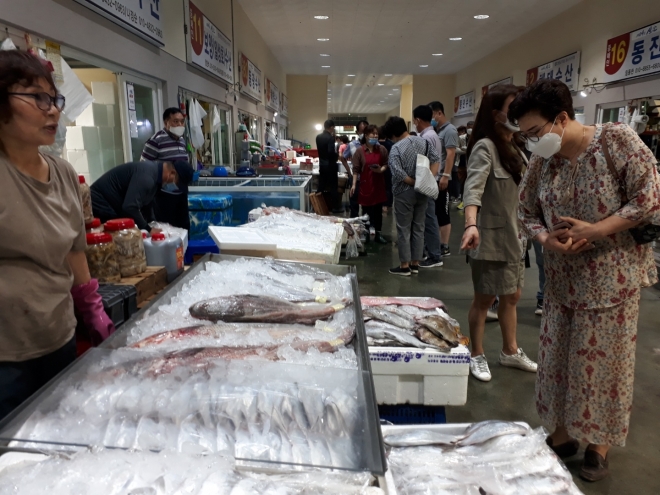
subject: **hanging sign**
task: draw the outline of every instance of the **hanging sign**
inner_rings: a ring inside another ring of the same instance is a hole
[[[126,83],[127,93],[127,97],[128,109],[132,111],[136,110],[135,101],[135,91],[133,83],[128,82]]]
[[[245,94],[255,99],[260,102],[263,101],[262,96],[262,76],[261,72],[242,52],[240,55],[240,91]]]
[[[230,84],[234,84],[233,65],[233,54],[232,41],[228,38],[190,1],[188,11],[189,15],[188,44],[189,62],[216,76]]]
[[[57,85],[61,85],[64,81],[62,69],[62,65],[61,48],[59,44],[47,40],[45,41],[46,49],[46,57],[51,63],[53,67],[53,79]]]
[[[455,97],[454,106],[454,115],[456,116],[472,114],[474,113],[474,103],[475,95],[473,90],[471,92]]]
[[[513,77],[509,77],[493,83],[482,87],[482,97],[491,89],[499,85],[504,84],[513,84]]]
[[[608,40],[605,61],[605,76],[602,82],[611,82],[645,76],[660,73],[660,22],[638,30],[630,32]]]
[[[275,111],[280,111],[280,94],[279,89],[275,86],[273,82],[266,78],[266,106],[270,108]]]
[[[288,116],[288,98],[282,92],[281,97],[281,112],[280,110],[281,115],[285,117]]]
[[[560,80],[566,84],[571,91],[577,91],[579,82],[578,79],[580,63],[580,52],[574,52],[574,53],[553,61],[531,69],[527,70],[526,84],[528,86],[541,79],[553,79]]]
[[[163,26],[161,12],[161,3],[168,0],[74,0],[77,2],[93,10],[118,25],[133,32],[143,38],[158,46],[164,46],[164,39]]]

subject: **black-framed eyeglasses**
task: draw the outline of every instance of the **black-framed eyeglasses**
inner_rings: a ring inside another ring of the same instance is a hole
[[[26,96],[34,98],[37,107],[41,110],[45,111],[49,111],[53,105],[55,106],[58,111],[62,111],[65,105],[65,97],[60,94],[55,95],[57,96],[52,96],[45,92],[33,93],[26,93],[12,92],[7,95],[22,96]]]
[[[547,125],[547,124],[552,122],[553,121],[548,121],[537,131],[532,135],[529,135],[523,132],[519,134],[521,138],[525,141],[535,142],[533,143],[539,142],[539,141],[542,136],[538,136],[538,132],[539,134]]]

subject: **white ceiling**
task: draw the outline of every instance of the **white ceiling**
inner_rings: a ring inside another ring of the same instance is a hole
[[[470,65],[521,35],[580,2],[582,0],[239,0],[245,11],[287,74],[328,75],[333,93],[336,86],[344,85],[333,97],[328,109],[332,113],[383,113],[399,104],[392,96],[383,107],[381,94],[371,96],[372,89],[364,87],[375,78],[376,84],[398,85],[412,81],[404,78],[413,74],[452,74]],[[475,20],[474,15],[490,15],[487,20]],[[346,87],[347,79],[357,79],[352,87]],[[313,19],[318,15],[329,16],[327,20]],[[462,41],[450,41],[449,37],[462,37]],[[355,74],[356,78],[347,78],[347,74]],[[316,41],[327,37],[330,41]]]

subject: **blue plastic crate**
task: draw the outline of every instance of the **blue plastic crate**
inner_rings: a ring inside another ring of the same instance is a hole
[[[200,257],[208,253],[219,254],[219,249],[216,243],[212,239],[208,238],[207,239],[195,240],[189,240],[187,249],[184,258],[185,265],[190,265]]]
[[[429,406],[404,404],[406,405],[378,405],[380,419],[388,421],[396,425],[419,424],[442,424],[446,423],[445,406]]]

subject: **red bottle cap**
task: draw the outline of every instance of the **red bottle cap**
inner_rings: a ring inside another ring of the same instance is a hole
[[[166,237],[164,233],[154,233],[156,234],[152,234],[151,237],[152,241],[162,241],[166,239]]]
[[[112,231],[118,231],[126,229],[130,229],[135,228],[135,223],[133,219],[125,218],[117,219],[110,220],[105,223],[105,230]]]
[[[101,222],[99,218],[92,218],[94,219],[90,222],[85,224],[85,228],[88,230],[93,228],[97,228],[101,226]]]
[[[113,240],[112,235],[105,233],[87,233],[86,236],[86,240],[88,245],[93,245],[112,242]]]
[[[86,183],[85,177],[82,175],[78,175],[78,179],[80,184],[82,184]]]

